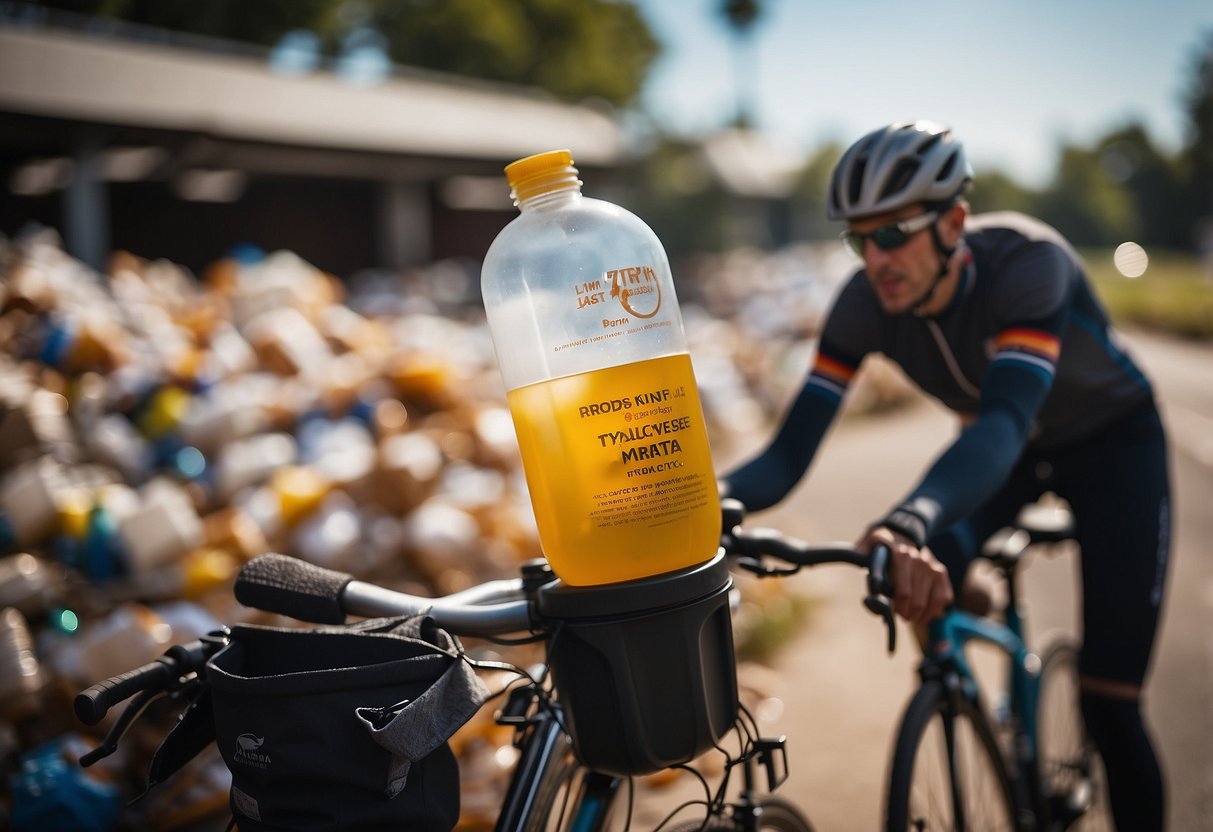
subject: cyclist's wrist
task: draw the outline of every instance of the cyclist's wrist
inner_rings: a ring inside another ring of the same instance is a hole
[[[883,527],[903,536],[912,542],[916,547],[921,549],[926,544],[927,532],[927,521],[923,516],[912,509],[904,506],[899,506],[877,523],[877,527]]]

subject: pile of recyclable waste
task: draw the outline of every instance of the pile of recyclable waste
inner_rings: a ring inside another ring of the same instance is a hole
[[[3,808],[14,828],[56,828],[53,818],[70,817],[72,829],[178,828],[226,808],[227,774],[215,754],[129,808],[125,803],[140,792],[149,757],[169,723],[150,713],[112,758],[84,771],[74,761],[101,736],[76,722],[70,704],[79,689],[152,660],[172,643],[196,638],[222,625],[266,618],[234,602],[230,584],[243,561],[266,551],[283,551],[327,567],[417,592],[448,593],[484,579],[516,575],[519,563],[539,552],[513,434],[486,334],[479,322],[430,305],[385,316],[362,315],[346,300],[344,284],[287,252],[224,259],[197,278],[175,265],[115,253],[104,276],[69,258],[49,231],[6,244],[0,281],[0,749],[5,776]]]
[[[248,558],[274,550],[406,591],[445,594],[490,578],[511,577],[539,548],[510,417],[471,273],[456,263],[344,282],[290,253],[238,249],[197,276],[174,264],[116,252],[102,275],[65,254],[55,233],[43,230],[0,243],[0,773],[0,825],[15,829],[150,830],[223,828],[231,779],[213,747],[141,800],[148,763],[181,706],[155,704],[111,757],[83,770],[77,758],[98,743],[115,716],[91,730],[77,722],[70,707],[78,690],[154,659],[168,647],[238,622],[291,623],[236,604],[231,589],[236,572]],[[705,273],[700,302],[687,310],[687,324],[713,446],[765,431],[772,409],[785,402],[807,361],[792,371],[823,310],[771,303],[741,266],[718,263]],[[494,724],[490,704],[453,739],[463,778],[464,827],[492,823],[512,760],[511,732]],[[510,679],[487,679],[496,691]]]

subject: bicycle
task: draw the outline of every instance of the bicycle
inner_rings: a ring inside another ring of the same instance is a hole
[[[994,566],[1007,590],[1003,621],[953,607],[929,624],[928,642],[918,671],[921,683],[904,711],[894,747],[886,796],[885,826],[886,830],[1065,830],[1090,821],[1084,828],[1111,828],[1097,753],[1085,734],[1079,706],[1077,648],[1069,639],[1055,639],[1040,656],[1030,651],[1025,640],[1026,621],[1019,605],[1019,568],[1026,553],[1034,547],[1071,540],[1075,531],[1067,508],[1037,506],[1022,513],[1015,526],[992,536],[980,555]],[[964,652],[970,641],[991,644],[1007,657],[1005,706],[988,715],[978,680]],[[994,727],[1010,735],[1010,743],[1000,743]]]
[[[787,777],[786,737],[761,738],[755,720],[737,701],[735,666],[728,623],[729,563],[763,577],[788,576],[807,566],[842,562],[868,569],[866,607],[884,618],[892,650],[895,634],[885,570],[889,553],[881,548],[870,558],[844,545],[812,546],[769,529],[741,530],[744,509],[734,501],[725,501],[721,552],[704,565],[631,585],[613,585],[589,596],[562,588],[542,559],[523,564],[520,578],[490,581],[445,597],[429,598],[401,593],[278,554],[263,555],[246,564],[235,583],[236,598],[246,605],[313,623],[341,623],[349,615],[367,618],[426,614],[450,634],[494,639],[513,634],[547,643],[547,661],[520,673],[521,683],[509,689],[495,720],[514,729],[514,744],[519,750],[495,829],[534,832],[551,829],[604,830],[627,793],[624,822],[631,828],[631,773],[683,767],[703,748],[663,752],[641,736],[626,752],[651,757],[638,764],[622,758],[618,747],[595,748],[592,735],[601,714],[589,708],[576,680],[585,668],[567,645],[576,644],[576,629],[638,621],[636,594],[644,595],[640,608],[658,598],[668,607],[690,596],[713,599],[715,606],[690,622],[695,640],[714,630],[724,652],[710,657],[693,675],[700,681],[724,677],[733,690],[706,694],[705,701],[690,704],[730,723],[695,739],[697,746],[713,747],[727,757],[721,782],[714,793],[702,777],[705,799],[675,808],[657,828],[677,832],[700,830],[812,832],[812,825],[795,805],[774,793]],[[189,645],[176,645],[152,663],[96,684],[76,697],[76,716],[87,725],[98,724],[112,707],[134,696],[97,748],[80,759],[87,766],[114,752],[126,731],[151,702],[162,697],[190,702],[207,683],[206,663],[228,644],[230,632],[223,629]],[[742,783],[736,797],[727,798],[731,775],[740,766]],[[700,806],[703,817],[674,821],[680,811]],[[738,738],[736,755],[720,744],[728,730]],[[577,609],[581,622],[570,616],[567,606],[584,607],[589,597],[591,610]],[[723,604],[725,632],[715,611]],[[617,640],[617,631],[608,628],[607,640]],[[607,732],[628,731],[607,723]],[[589,714],[579,723],[579,706]],[[620,614],[620,601],[633,608]],[[636,721],[636,714],[624,714],[625,721]]]

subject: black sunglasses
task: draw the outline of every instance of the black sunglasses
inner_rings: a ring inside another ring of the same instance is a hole
[[[872,240],[878,248],[884,251],[891,251],[905,244],[911,236],[931,226],[939,217],[939,212],[927,212],[902,221],[880,226],[869,232],[860,232],[848,229],[840,234],[842,241],[857,254],[862,257],[867,239]]]

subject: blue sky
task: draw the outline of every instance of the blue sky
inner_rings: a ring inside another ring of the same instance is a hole
[[[912,4],[899,0],[763,0],[765,11],[751,35],[753,109],[757,126],[809,151],[832,139],[846,144],[868,130],[893,120],[924,117],[949,123],[960,133],[977,168],[997,166],[1029,185],[1043,185],[1053,169],[1060,141],[1085,144],[1134,119],[1144,121],[1153,139],[1168,152],[1180,147],[1186,123],[1181,102],[1196,48],[1213,28],[1213,0],[947,0]],[[723,0],[638,0],[638,6],[667,49],[651,73],[642,101],[665,127],[681,134],[703,134],[726,123],[736,108],[735,55],[729,33],[718,12]]]

